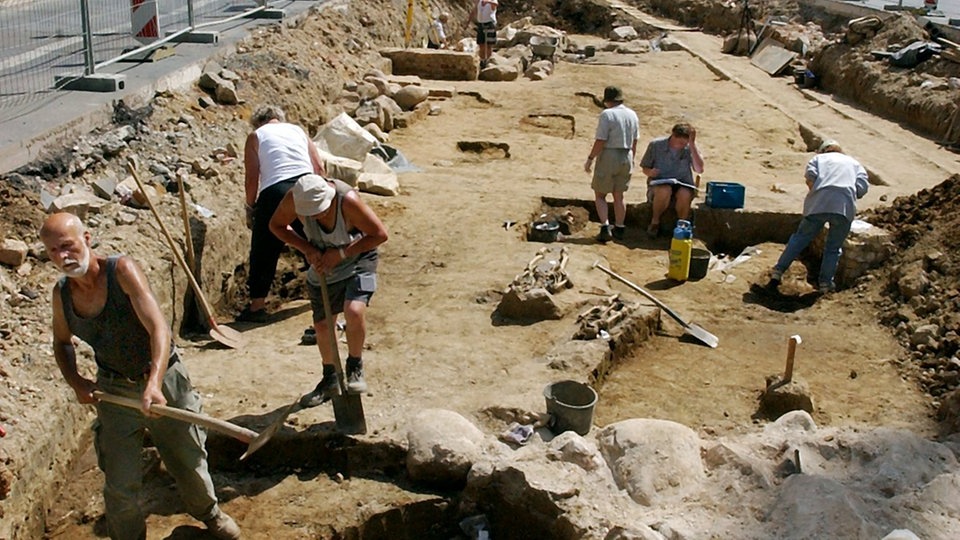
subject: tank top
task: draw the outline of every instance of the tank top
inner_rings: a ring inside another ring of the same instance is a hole
[[[332,231],[325,231],[316,219],[306,218],[304,222],[304,232],[308,240],[315,246],[321,249],[335,249],[345,247],[363,236],[362,232],[356,229],[348,230],[342,211],[342,201],[346,194],[353,190],[351,186],[337,179],[333,179],[336,191],[336,221]],[[347,258],[340,262],[326,278],[328,283],[335,283],[351,277],[362,272],[376,272],[378,257],[377,249],[369,251]],[[320,283],[319,277],[314,268],[310,267],[307,273],[307,282],[318,287]]]
[[[255,131],[258,141],[258,156],[260,172],[258,194],[267,188],[279,182],[313,172],[313,168],[309,153],[309,140],[304,130],[295,124],[274,122],[265,124]]]
[[[75,314],[69,289],[68,278],[62,277],[59,282],[61,299],[66,321],[71,332],[92,347],[95,353],[95,361],[100,369],[114,375],[118,375],[132,379],[138,379],[149,372],[151,359],[149,334],[138,318],[129,297],[122,289],[116,277],[116,267],[119,256],[112,256],[107,259],[106,269],[107,297],[104,307],[97,315],[87,318]],[[171,363],[176,357],[171,343]]]

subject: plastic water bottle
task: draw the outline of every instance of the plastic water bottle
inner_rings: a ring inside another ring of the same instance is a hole
[[[669,252],[669,263],[668,278],[678,281],[686,281],[689,275],[692,247],[692,227],[690,222],[686,220],[678,220],[677,224],[674,231]]]

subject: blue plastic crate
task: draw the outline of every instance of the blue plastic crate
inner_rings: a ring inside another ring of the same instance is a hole
[[[710,208],[732,209],[743,208],[745,200],[745,187],[741,184],[733,182],[725,182],[709,181],[706,186],[706,191],[705,204]]]

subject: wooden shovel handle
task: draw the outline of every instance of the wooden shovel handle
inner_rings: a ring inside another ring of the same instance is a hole
[[[786,382],[791,382],[794,368],[794,361],[797,345],[800,341],[800,337],[795,335],[790,337],[788,341],[788,350],[785,371],[783,381]]]
[[[185,272],[193,289],[200,302],[203,311],[211,326],[215,328],[218,326],[213,315],[213,312],[191,270],[181,254],[177,245],[162,220],[160,216],[146,192],[133,164],[128,162],[126,167],[133,177],[147,204],[158,224],[170,247],[177,262]]]
[[[164,405],[154,404],[150,406],[150,412],[177,420],[202,426],[214,431],[225,434],[248,444],[257,438],[258,434],[252,430],[202,414]],[[134,409],[141,410],[141,404],[139,400],[111,394],[100,391],[94,391],[94,397],[101,401]]]

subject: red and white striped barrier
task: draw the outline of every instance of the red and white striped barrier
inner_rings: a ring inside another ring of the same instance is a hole
[[[131,14],[132,36],[138,41],[144,44],[148,44],[158,40],[160,38],[159,31],[159,20],[158,5],[156,0],[131,0]]]

